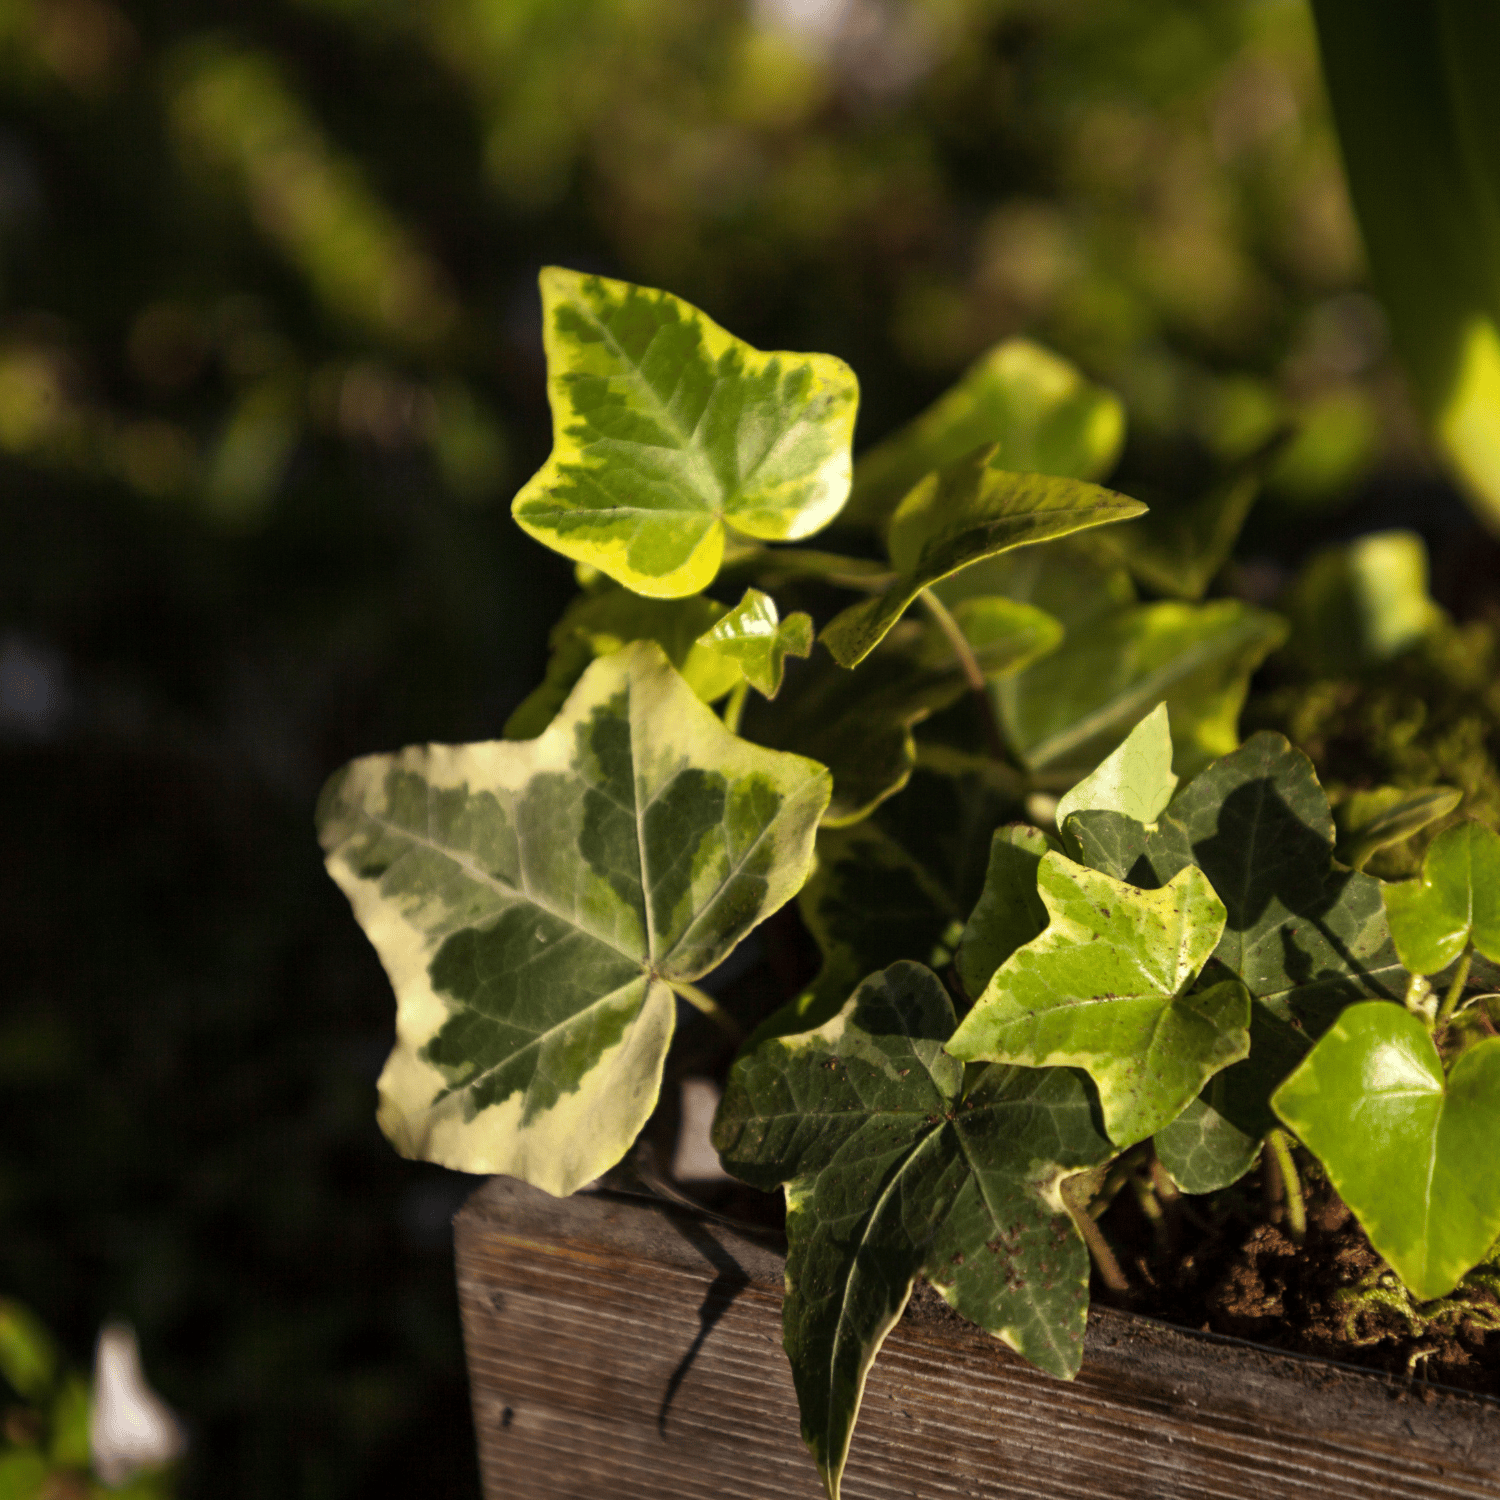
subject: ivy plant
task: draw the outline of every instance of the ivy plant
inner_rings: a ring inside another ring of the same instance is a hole
[[[1237,734],[1249,674],[1286,635],[1280,618],[1231,597],[1207,597],[1250,501],[1242,474],[1167,526],[1101,483],[1121,443],[1120,403],[1035,345],[1002,345],[908,427],[852,464],[856,379],[836,358],[755,351],[667,292],[551,269],[541,277],[555,449],[513,503],[521,527],[578,564],[581,592],[554,630],[545,679],[493,741],[365,756],[330,779],[317,816],[328,864],[383,961],[397,997],[397,1041],[380,1082],[380,1125],[403,1153],[568,1194],[620,1163],[653,1113],[680,1016],[701,1010],[722,1028],[726,1086],[712,1137],[730,1173],[787,1201],[786,1343],[810,1452],[835,1500],[869,1368],[920,1280],[1020,1356],[1065,1379],[1080,1368],[1092,1264],[1108,1285],[1112,1256],[1095,1214],[1141,1161],[1185,1194],[1225,1191],[1268,1154],[1297,1235],[1296,1151],[1316,1159],[1394,1272],[1419,1299],[1449,1295],[1500,1235],[1500,1044],[1479,995],[1500,956],[1500,835],[1472,820],[1440,834],[1418,880],[1388,886],[1361,868],[1376,849],[1453,813],[1458,795],[1440,787],[1371,793],[1335,818],[1310,760],[1278,733]],[[822,958],[811,982],[750,1014],[728,1002],[725,961],[760,922],[791,901]]]

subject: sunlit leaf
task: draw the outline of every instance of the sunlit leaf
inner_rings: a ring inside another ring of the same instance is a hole
[[[1062,647],[1036,666],[996,686],[995,695],[1007,736],[1025,764],[1034,769],[1089,769],[1116,746],[1143,714],[1164,701],[1170,711],[1177,774],[1189,777],[1237,744],[1237,724],[1251,672],[1286,635],[1281,619],[1237,600],[1216,600],[1202,605],[1168,601],[1126,607],[1069,634]],[[1032,601],[1050,609],[1045,599]]]
[[[813,647],[813,627],[809,615],[799,612],[781,620],[774,601],[763,592],[749,588],[739,605],[724,615],[697,640],[697,645],[711,650],[738,666],[747,680],[766,697],[773,697],[780,691],[786,656],[808,657]]]
[[[1060,622],[1034,606],[999,596],[964,598],[949,611],[982,674],[991,682],[1020,670],[1057,649],[1065,636]],[[941,628],[931,618],[924,623],[921,650],[922,659],[930,666],[951,666],[954,659],[953,646]]]
[[[949,1042],[949,1051],[965,1060],[1083,1068],[1096,1080],[1108,1135],[1122,1148],[1151,1135],[1185,1109],[1213,1074],[1249,1054],[1249,995],[1235,980],[1192,992],[1189,987],[1216,946],[1224,928],[1225,908],[1199,869],[1186,868],[1161,890],[1146,892],[1048,851],[1039,861],[1037,892],[1049,915],[1047,928],[1003,963]]]
[[[1278,734],[1263,731],[1201,773],[1171,801],[1152,831],[1114,811],[1076,812],[1068,822],[1086,864],[1148,889],[1161,886],[1190,864],[1201,868],[1226,905],[1227,923],[1213,956],[1276,1014],[1317,1036],[1347,1002],[1375,993],[1400,998],[1407,976],[1391,943],[1378,880],[1332,867],[1333,826],[1327,798],[1307,757]]]
[[[1142,504],[1084,481],[1010,472],[1001,467],[997,449],[981,450],[919,483],[904,499],[892,519],[888,539],[890,554],[899,576],[884,592],[847,608],[825,627],[822,638],[841,665],[852,667],[862,660],[894,625],[921,590],[981,559],[1143,513]]]
[[[1333,811],[1338,834],[1336,854],[1340,861],[1357,870],[1362,869],[1374,853],[1386,846],[1403,840],[1454,811],[1463,799],[1462,790],[1436,787],[1414,789],[1386,786],[1351,794]]]
[[[1305,566],[1291,594],[1292,646],[1314,671],[1333,676],[1353,675],[1392,659],[1428,635],[1444,616],[1428,593],[1428,565],[1425,544],[1415,532],[1391,531],[1367,534],[1345,544],[1319,552]]]
[[[1107,1159],[1113,1148],[1096,1130],[1087,1088],[1068,1070],[987,1069],[964,1097],[964,1068],[941,1047],[955,1022],[952,1004],[937,977],[917,963],[898,963],[865,981],[836,1016],[816,1031],[767,1040],[734,1064],[713,1133],[728,1170],[761,1189],[786,1185],[788,1253],[784,1335],[801,1409],[803,1435],[832,1497],[836,1497],[867,1373],[885,1337],[899,1319],[918,1275],[928,1279],[958,1311],[1054,1375],[1072,1376],[1079,1366],[1087,1308],[1088,1255],[1058,1192],[1063,1177]]]
[[[1415,974],[1435,974],[1457,959],[1471,940],[1479,953],[1500,962],[1500,835],[1474,821],[1466,821],[1441,833],[1427,850],[1419,879],[1384,886],[1385,907],[1392,938],[1404,965]]]
[[[526,532],[570,558],[591,564],[636,592],[659,598],[693,594],[710,583],[719,569],[727,528],[760,540],[792,540],[811,535],[831,520],[847,499],[858,384],[849,368],[833,356],[759,352],[724,331],[699,311],[667,293],[553,267],[541,272],[544,331],[554,428],[554,452],[514,500],[513,515]]]
[[[1167,706],[1163,702],[1144,717],[1121,743],[1101,764],[1060,799],[1054,816],[1058,828],[1065,831],[1068,818],[1076,811],[1103,809],[1118,812],[1142,824],[1151,824],[1167,805],[1179,781],[1172,769],[1173,750]]]
[[[709,703],[729,692],[743,678],[740,664],[700,643],[699,637],[725,615],[725,606],[699,595],[679,600],[651,600],[607,583],[573,600],[549,633],[551,652],[543,681],[518,706],[504,727],[507,739],[532,739],[548,726],[589,664],[636,640],[654,640],[700,699]]]
[[[978,448],[995,443],[1004,467],[1015,472],[1037,473],[1090,480],[1102,478],[1115,463],[1123,443],[1125,422],[1122,405],[1112,393],[1088,383],[1068,362],[1024,339],[1011,339],[989,350],[952,388],[904,428],[861,456],[856,466],[853,491],[841,521],[880,528],[913,486],[931,472],[951,465]]]
[[[355,761],[331,778],[317,820],[329,867],[381,957],[398,997],[397,1044],[381,1077],[380,1124],[400,1151],[465,1171],[509,1173],[558,1194],[569,1192],[619,1160],[653,1108],[674,1020],[673,985],[699,977],[720,962],[753,926],[797,892],[811,865],[814,833],[831,788],[822,766],[737,741],[687,687],[654,643],[640,642],[590,666],[550,729],[534,741],[417,747]]]
[[[1500,1152],[1495,1149],[1500,1110],[1500,1037],[1483,1041],[1461,1053],[1445,1080],[1441,1057],[1421,1020],[1399,1005],[1373,1001],[1349,1007],[1272,1099],[1277,1113],[1323,1163],[1335,1188],[1359,1220],[1372,1244],[1419,1299],[1446,1296],[1500,1236]]]

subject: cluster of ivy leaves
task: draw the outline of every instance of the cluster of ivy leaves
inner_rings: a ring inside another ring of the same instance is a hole
[[[1034,345],[1003,345],[912,425],[852,465],[857,381],[836,358],[755,351],[670,294],[554,269],[541,277],[555,449],[513,504],[522,528],[577,563],[583,593],[558,624],[547,678],[496,743],[421,746],[355,761],[329,781],[318,814],[328,864],[384,962],[398,999],[398,1041],[381,1079],[381,1126],[402,1153],[570,1193],[623,1158],[655,1106],[681,1003],[725,1023],[710,977],[755,926],[795,896],[824,956],[821,974],[751,1035],[730,1072],[713,1139],[730,1172],[787,1198],[786,1340],[808,1445],[835,1500],[868,1368],[920,1276],[967,1317],[1054,1375],[1077,1372],[1088,1305],[1087,1191],[1105,1165],[1143,1141],[1183,1192],[1215,1192],[1248,1172],[1268,1138],[1288,1128],[1319,1158],[1380,1252],[1419,1298],[1448,1294],[1500,1236],[1500,1163],[1483,1145],[1500,1125],[1500,1046],[1478,1002],[1500,959],[1500,835],[1473,821],[1440,835],[1418,880],[1389,886],[1358,868],[1372,851],[1453,811],[1452,794],[1427,787],[1374,803],[1338,861],[1330,803],[1306,755],[1270,731],[1237,741],[1248,675],[1285,632],[1277,616],[1206,592],[1254,492],[1253,470],[1165,525],[1098,483],[1118,452],[1122,421],[1116,400]],[[791,546],[830,526],[840,551]]]

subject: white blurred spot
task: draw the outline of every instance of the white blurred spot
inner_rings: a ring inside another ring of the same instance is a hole
[[[171,1462],[185,1451],[187,1437],[178,1419],[146,1382],[135,1332],[128,1323],[110,1323],[101,1330],[96,1352],[93,1405],[90,1420],[90,1441],[94,1471],[105,1484],[115,1487],[125,1484],[139,1471]]]
[[[728,1179],[711,1141],[711,1128],[721,1095],[719,1087],[706,1078],[689,1078],[682,1083],[679,1133],[671,1173],[677,1182],[704,1182]]]

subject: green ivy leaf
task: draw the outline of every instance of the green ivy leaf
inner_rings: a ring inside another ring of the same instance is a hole
[[[1493,960],[1500,961],[1500,835],[1472,820],[1448,829],[1435,839],[1425,856],[1420,878],[1384,886],[1385,907],[1395,947],[1406,967],[1415,974],[1430,975],[1441,971],[1460,956],[1471,940],[1478,951]]]
[[[1124,740],[1095,770],[1076,784],[1059,802],[1055,814],[1056,826],[1066,834],[1066,821],[1074,812],[1107,808],[1149,826],[1167,805],[1179,781],[1172,769],[1173,750],[1167,706],[1163,702],[1142,719]]]
[[[936,774],[919,768],[901,793],[882,803],[869,818],[850,826],[824,827],[818,836],[816,869],[799,896],[799,909],[825,960],[811,989],[782,1008],[759,1028],[752,1039],[820,1026],[839,1010],[856,984],[865,976],[915,954],[939,968],[984,887],[993,829],[1010,807],[977,777]]]
[[[840,664],[851,668],[869,654],[924,588],[984,558],[1143,513],[1144,505],[1080,480],[1008,472],[1000,467],[998,449],[983,449],[922,481],[902,502],[891,522],[888,547],[899,577],[881,593],[847,608],[825,627],[822,638]]]
[[[825,653],[794,674],[774,704],[759,703],[748,706],[741,732],[756,742],[811,757],[828,766],[834,778],[833,795],[824,822],[831,827],[859,821],[907,784],[917,761],[912,726],[956,699],[966,688],[962,674],[951,658],[932,666],[924,664],[918,632],[902,626],[899,638],[888,639],[854,674],[840,667]]]
[[[1185,869],[1161,890],[1146,892],[1048,851],[1039,862],[1037,890],[1050,918],[1047,929],[1004,961],[948,1045],[953,1055],[968,1061],[1010,1062],[1030,1066],[1077,1066],[1090,1073],[1098,1087],[1108,1135],[1122,1148],[1153,1134],[1185,1108],[1212,1075],[1249,1053],[1249,995],[1235,980],[1190,993],[1188,989],[1224,932],[1225,907],[1199,869]]]
[[[1152,504],[1148,515],[1091,536],[1089,543],[1106,561],[1128,567],[1133,576],[1157,594],[1197,602],[1227,561],[1262,484],[1259,473],[1237,475],[1189,505]]]
[[[1007,736],[1024,763],[1033,770],[1088,769],[1117,744],[1145,711],[1164,701],[1170,711],[1175,748],[1174,767],[1180,776],[1192,776],[1212,759],[1235,748],[1238,722],[1251,672],[1286,635],[1280,618],[1235,600],[1218,600],[1199,605],[1168,601],[1126,607],[1070,635],[1061,648],[1042,663],[996,686],[995,695]]]
[[[1240,1179],[1256,1162],[1267,1134],[1279,1123],[1270,1106],[1270,1096],[1308,1052],[1308,1038],[1256,1000],[1250,1004],[1250,1055],[1216,1074],[1184,1112],[1157,1132],[1153,1140],[1158,1160],[1182,1192],[1197,1194],[1219,1191]]]
[[[1048,925],[1048,911],[1036,889],[1041,857],[1058,846],[1046,833],[1020,823],[995,829],[983,889],[966,923],[955,961],[964,990],[971,998],[982,994],[996,970],[1019,948],[1036,938]]]
[[[572,600],[549,634],[551,652],[543,682],[520,703],[504,727],[508,739],[533,739],[549,725],[590,663],[638,640],[654,640],[701,701],[712,702],[727,693],[743,679],[740,664],[700,642],[700,636],[724,616],[726,607],[701,595],[679,600],[648,600],[610,583]]]
[[[1025,339],[1011,339],[990,349],[945,395],[905,427],[863,455],[856,464],[853,491],[841,521],[881,528],[913,486],[933,471],[950,466],[979,447],[995,444],[1007,470],[1089,480],[1101,479],[1114,465],[1123,444],[1125,421],[1122,405],[1113,393],[1088,383],[1072,365]]]
[[[1400,1006],[1372,1001],[1349,1007],[1272,1099],[1277,1114],[1323,1163],[1335,1188],[1359,1220],[1373,1245],[1418,1298],[1446,1296],[1500,1236],[1500,1154],[1494,1147],[1500,1128],[1500,1037],[1483,1041],[1461,1053],[1445,1081],[1441,1058],[1421,1020]]]
[[[1307,757],[1278,734],[1263,730],[1198,775],[1166,808],[1153,831],[1114,811],[1076,812],[1068,822],[1087,865],[1148,889],[1162,886],[1190,864],[1201,869],[1226,905],[1227,924],[1213,956],[1276,1014],[1316,1037],[1348,1002],[1376,993],[1399,999],[1407,977],[1390,940],[1378,880],[1332,867],[1334,829],[1326,796]]]
[[[1386,786],[1351,794],[1333,811],[1338,837],[1335,853],[1338,859],[1353,869],[1361,870],[1376,851],[1390,844],[1400,842],[1452,813],[1464,798],[1459,789],[1438,787],[1411,789]]]
[[[736,664],[750,683],[767,698],[774,698],[781,687],[786,655],[807,657],[812,651],[813,633],[811,617],[798,611],[781,621],[774,600],[760,590],[748,589],[739,605],[724,615],[695,642]]]
[[[1035,606],[997,596],[965,598],[949,612],[963,634],[978,667],[987,680],[995,681],[1022,669],[1055,650],[1065,637],[1061,623]],[[954,666],[953,646],[938,624],[929,618],[922,626],[920,654],[925,665],[950,669]]]
[[[27,1307],[9,1298],[0,1298],[0,1372],[17,1395],[30,1402],[39,1403],[45,1398],[56,1381],[61,1362],[60,1353],[54,1340],[44,1325]]]
[[[541,272],[545,348],[554,428],[554,452],[512,503],[515,519],[529,534],[566,556],[596,567],[635,592],[656,598],[694,594],[712,582],[724,551],[726,526],[757,540],[793,540],[815,533],[838,513],[848,496],[858,383],[846,364],[830,356],[759,352],[724,331],[698,310],[668,293],[552,267]]]
[[[317,822],[330,869],[380,956],[398,996],[397,1044],[381,1077],[380,1124],[400,1152],[465,1171],[510,1173],[558,1195],[570,1192],[619,1160],[653,1108],[676,1011],[673,990],[714,968],[753,926],[797,892],[811,865],[815,830],[830,793],[829,773],[814,763],[745,744],[730,734],[675,673],[656,644],[642,641],[590,666],[550,729],[533,742],[417,747],[355,761],[331,778],[320,802]]]
[[[1050,1373],[1071,1378],[1079,1366],[1087,1308],[1088,1255],[1058,1190],[1063,1179],[1114,1154],[1093,1123],[1091,1100],[1081,1080],[1066,1070],[987,1069],[965,1098],[963,1066],[942,1051],[955,1014],[940,981],[921,965],[903,961],[866,980],[836,1016],[816,1031],[766,1040],[733,1065],[713,1136],[728,1171],[761,1188],[786,1185],[788,1250],[784,1335],[801,1409],[803,1436],[835,1500],[869,1366],[903,1311],[917,1276],[925,1276],[955,1309]]]

